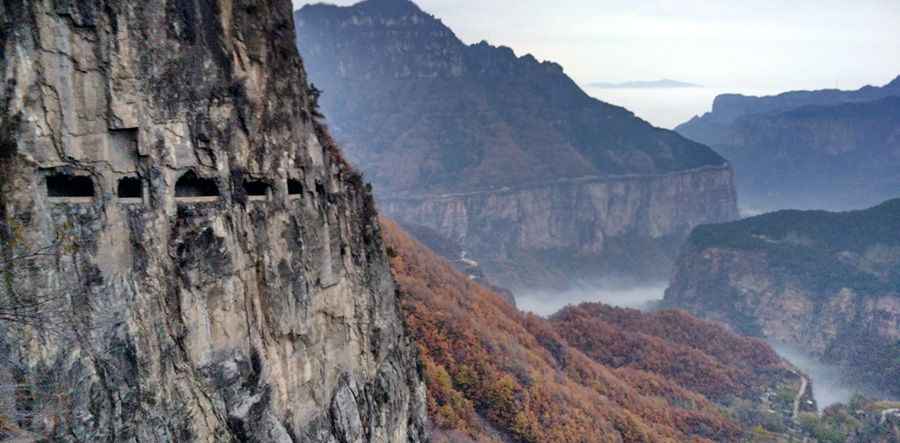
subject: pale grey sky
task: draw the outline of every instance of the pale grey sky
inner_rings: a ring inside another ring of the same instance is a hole
[[[643,80],[670,78],[728,90],[778,90],[838,87],[844,89],[854,89],[866,84],[883,84],[900,75],[900,1],[895,0],[575,0],[421,0],[416,3],[424,10],[442,19],[464,42],[471,43],[486,40],[493,44],[512,47],[519,55],[531,53],[540,59],[558,61],[577,82]],[[328,3],[348,5],[357,1],[337,0]],[[293,0],[296,7],[312,2]]]

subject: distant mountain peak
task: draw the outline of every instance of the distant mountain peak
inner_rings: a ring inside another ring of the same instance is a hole
[[[379,189],[415,193],[489,189],[528,182],[578,176],[600,176],[639,173],[648,174],[725,166],[725,160],[709,148],[665,131],[661,132],[627,110],[592,99],[556,63],[539,61],[533,54],[517,55],[512,48],[483,41],[467,46],[452,31],[427,12],[398,16],[386,16],[387,10],[419,7],[409,0],[368,0],[341,9],[340,19],[314,16],[312,8],[297,13],[298,44],[313,80],[326,91],[340,91],[340,95],[326,94],[322,106],[329,116],[347,129],[336,133],[359,142],[347,144],[351,159],[358,154],[357,162],[370,165],[388,162],[396,170],[380,167],[372,179]],[[387,154],[398,155],[404,151],[440,160],[421,164],[393,161]],[[512,156],[522,167],[497,170],[496,165],[509,163]],[[366,120],[391,115],[389,127]],[[502,128],[499,132],[485,127]]]
[[[371,17],[396,18],[401,17],[406,17],[415,14],[425,14],[417,4],[409,0],[365,0],[349,6],[340,6],[332,4],[326,2],[306,4],[297,11],[303,15],[318,14],[332,15],[336,14],[340,16],[348,14],[358,14]]]
[[[410,0],[365,0],[357,4],[353,7],[363,10],[377,12],[383,15],[396,16],[402,16],[414,13],[420,13],[422,11],[417,4]]]

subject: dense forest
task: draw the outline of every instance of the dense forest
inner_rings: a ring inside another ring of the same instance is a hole
[[[775,440],[789,432],[790,406],[801,384],[800,375],[757,340],[738,337],[717,326],[674,311],[649,314],[591,304],[570,308],[548,320],[520,312],[496,293],[473,282],[404,233],[393,221],[383,221],[385,239],[400,293],[401,305],[408,327],[418,346],[428,389],[428,406],[435,441],[476,441],[569,442],[606,441],[646,442],[663,441],[747,441],[756,438]]]
[[[584,304],[564,309],[550,320],[556,329],[570,344],[595,360],[611,367],[639,369],[660,374],[666,379],[718,401],[729,401],[734,398],[760,396],[772,380],[790,379],[790,371],[772,349],[762,341],[725,332],[720,326],[696,318],[682,311],[673,310],[647,314],[634,310],[616,308],[600,304]]]

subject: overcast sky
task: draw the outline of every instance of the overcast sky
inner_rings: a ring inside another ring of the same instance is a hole
[[[857,88],[866,84],[882,85],[900,74],[900,0],[489,0],[418,0],[422,9],[442,19],[464,41],[471,44],[485,39],[492,44],[510,46],[520,55],[531,53],[540,59],[559,62],[577,82],[644,80],[668,78],[701,84],[719,89],[746,90],[782,90],[804,88]],[[335,0],[329,3],[348,5],[356,1]],[[296,7],[312,2],[293,0]]]

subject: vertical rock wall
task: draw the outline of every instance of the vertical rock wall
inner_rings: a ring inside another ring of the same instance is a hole
[[[303,66],[295,48],[289,0],[11,0],[0,3],[0,105],[0,202],[5,256],[57,244],[51,257],[16,271],[16,282],[33,295],[48,296],[58,310],[47,333],[29,324],[0,323],[5,375],[21,386],[15,407],[21,426],[55,441],[417,441],[424,438],[424,388],[417,370],[414,348],[405,336],[371,198],[358,175],[345,164],[325,131],[315,121]]]
[[[667,279],[679,247],[693,228],[699,225],[733,220],[738,217],[733,172],[729,167],[710,167],[669,174],[592,178],[492,191],[425,196],[416,198],[382,198],[379,204],[386,213],[403,223],[423,225],[458,243],[467,253],[476,258],[491,280],[505,287],[522,291],[549,286],[564,288],[578,280],[590,283],[623,276],[644,279]]]

